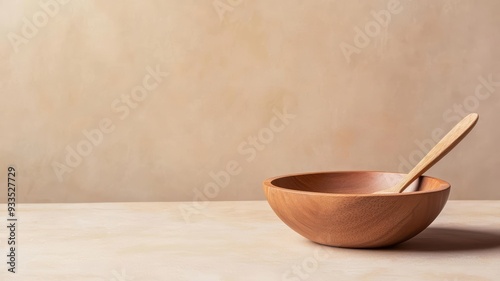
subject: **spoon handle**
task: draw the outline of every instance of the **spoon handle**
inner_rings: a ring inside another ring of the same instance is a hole
[[[397,193],[403,192],[410,184],[430,168],[450,151],[470,132],[477,122],[479,117],[477,113],[471,113],[464,118],[443,137],[427,154],[405,177],[400,183],[391,188],[391,191]]]

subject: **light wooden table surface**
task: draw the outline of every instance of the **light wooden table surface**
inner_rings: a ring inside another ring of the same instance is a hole
[[[394,248],[378,250],[356,250],[335,248],[317,245],[296,234],[279,220],[265,201],[230,202],[190,203],[109,203],[87,204],[20,204],[17,210],[17,274],[7,272],[7,227],[3,226],[0,237],[2,262],[0,266],[0,280],[41,280],[45,281],[72,280],[129,281],[172,280],[340,280],[436,280],[443,281],[500,280],[500,201],[450,201],[441,214],[429,228],[416,237]],[[7,225],[6,208],[4,203],[0,208],[1,220]]]

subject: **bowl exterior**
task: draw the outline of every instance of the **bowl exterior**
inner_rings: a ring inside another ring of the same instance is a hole
[[[434,192],[416,192],[411,194],[366,196],[348,195],[340,195],[300,191],[280,188],[265,184],[264,189],[268,201],[271,207],[281,220],[298,233],[307,238],[317,243],[331,246],[353,248],[374,248],[394,245],[405,241],[413,237],[430,225],[439,214],[445,205],[449,195],[450,187]]]

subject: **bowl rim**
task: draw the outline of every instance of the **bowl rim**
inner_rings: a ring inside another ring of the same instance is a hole
[[[374,173],[395,174],[399,174],[403,175],[406,173],[392,172],[383,171],[365,170],[347,170],[343,171],[323,171],[317,172],[297,173],[285,175],[278,176],[266,179],[263,183],[267,187],[285,191],[286,192],[311,195],[316,196],[341,197],[376,197],[399,196],[412,196],[419,195],[442,192],[451,189],[451,184],[441,179],[435,177],[423,175],[421,177],[432,179],[441,182],[441,186],[434,190],[421,191],[417,191],[398,193],[337,193],[321,192],[298,190],[277,186],[271,183],[275,180],[289,177],[310,175],[327,174],[354,173]]]

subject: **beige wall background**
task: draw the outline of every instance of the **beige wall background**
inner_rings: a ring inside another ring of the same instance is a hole
[[[497,176],[500,166],[500,118],[500,16],[500,1],[388,1],[287,1],[281,0],[131,1],[43,1],[1,1],[0,8],[0,157],[2,186],[6,187],[7,166],[15,165],[19,202],[36,202],[243,200],[264,199],[260,184],[264,178],[289,173],[330,170],[372,170],[407,171],[439,137],[468,112],[478,112],[481,120],[470,136],[428,173],[452,182],[452,199],[500,199]],[[7,191],[4,187],[0,198],[5,201]]]

